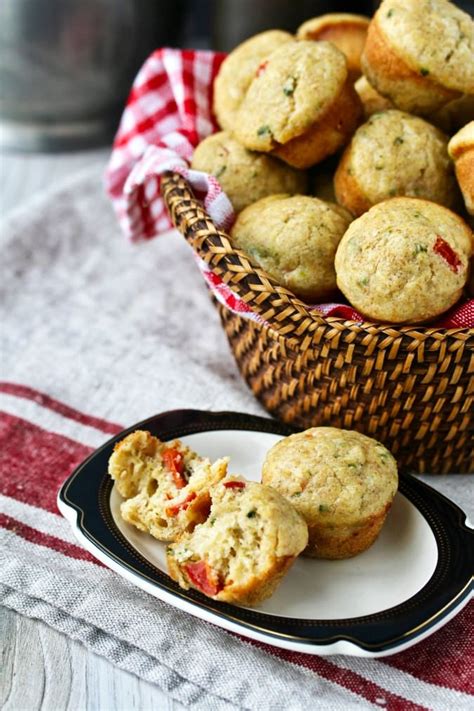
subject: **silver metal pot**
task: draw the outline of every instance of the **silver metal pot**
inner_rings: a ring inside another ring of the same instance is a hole
[[[96,145],[110,140],[134,76],[146,56],[158,46],[173,43],[180,23],[181,3],[156,0],[0,0],[0,143],[5,146],[31,150],[68,149]]]

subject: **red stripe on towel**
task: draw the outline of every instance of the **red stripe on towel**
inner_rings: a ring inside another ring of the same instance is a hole
[[[474,694],[474,603],[470,602],[457,616],[423,643],[383,659],[385,663],[413,676],[422,681],[465,693]],[[442,649],[442,664],[439,662]]]
[[[0,392],[31,400],[67,418],[75,421],[81,424],[89,426],[107,434],[116,434],[121,431],[123,427],[115,423],[83,413],[53,398],[46,394],[27,386],[8,382],[0,382]]]
[[[91,562],[104,567],[102,563],[95,558],[87,551],[83,548],[74,544],[62,540],[56,537],[39,531],[7,515],[0,513],[0,527],[11,531],[22,538],[28,541],[54,550],[62,554],[75,559]]]
[[[93,450],[64,436],[46,431],[27,421],[0,411],[0,493],[51,512],[57,512],[56,498],[59,487],[67,477]]]
[[[323,657],[303,654],[277,648],[263,643],[247,640],[249,642],[262,648],[274,656],[309,670],[329,681],[335,683],[374,704],[381,706],[387,711],[427,711],[427,707],[421,706],[387,690],[366,679],[358,673],[340,667]]]

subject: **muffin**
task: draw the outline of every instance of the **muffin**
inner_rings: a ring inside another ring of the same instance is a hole
[[[319,162],[342,146],[349,139],[356,127],[362,112],[359,98],[348,75],[345,57],[335,46],[328,42],[295,41],[288,42],[270,54],[259,72],[252,81],[237,113],[234,133],[237,139],[250,150],[273,153],[294,167],[306,168]]]
[[[361,62],[364,75],[379,93],[391,99],[396,106],[405,111],[426,116],[462,94],[474,94],[474,24],[470,16],[446,0],[383,0],[370,25]]]
[[[217,178],[231,201],[236,212],[239,212],[253,202],[267,196],[282,192],[291,194],[307,192],[307,178],[306,173],[299,171],[268,155],[249,151],[239,143],[227,132],[219,132],[208,137],[201,142],[196,149],[192,161],[192,168],[212,174]]]
[[[220,459],[213,463],[197,454],[177,440],[165,443],[145,431],[138,430],[130,434],[123,440],[115,445],[114,451],[109,461],[109,472],[121,496],[127,499],[121,505],[121,515],[125,521],[163,541],[172,541],[182,533],[193,529],[196,524],[205,520],[209,512],[210,504],[209,488],[226,476],[228,459]]]
[[[457,180],[462,192],[467,211],[474,216],[474,121],[471,121],[452,137],[448,146],[449,153],[455,164],[455,169]]]
[[[337,201],[354,215],[359,216],[375,204],[394,196],[420,197],[450,207],[454,205],[458,196],[457,186],[447,148],[448,139],[441,131],[422,119],[397,110],[388,110],[374,115],[357,130],[343,155],[335,175],[335,190]]]
[[[240,478],[233,477],[225,479],[211,490],[212,505],[209,517],[206,522],[197,526],[192,533],[186,533],[175,543],[167,548],[167,561],[169,574],[184,589],[193,588],[216,600],[243,605],[254,605],[271,596],[299,553],[305,548],[308,540],[307,527],[303,519],[285,498],[275,491],[258,483],[246,481]]]
[[[318,41],[330,41],[343,52],[346,58],[348,70],[351,81],[355,82],[361,74],[360,58],[365,44],[368,27],[370,20],[366,16],[344,13],[330,13],[308,20],[298,28],[296,35],[298,39]]]
[[[425,200],[401,197],[381,202],[352,222],[340,243],[336,254],[335,265],[338,286],[351,304],[369,320],[391,323],[406,324],[427,322],[449,309],[460,298],[468,276],[468,261],[472,251],[472,232],[466,223],[457,215],[446,208]]]
[[[274,488],[287,498],[304,518],[308,526],[309,539],[304,554],[312,557],[332,559],[349,558],[367,549],[376,539],[382,527],[396,492],[398,484],[397,465],[391,453],[380,443],[355,431],[326,427],[317,427],[283,438],[268,453],[263,464],[262,475],[263,483]]]
[[[307,301],[315,301],[331,296],[337,287],[334,266],[334,259],[337,247],[350,222],[350,216],[342,207],[312,197],[302,196],[275,195],[258,201],[240,213],[231,231],[231,238],[234,245],[246,252],[254,263],[265,270],[280,284]]]
[[[213,109],[220,127],[230,131],[234,127],[236,114],[251,83],[261,65],[269,54],[282,45],[293,40],[293,36],[286,32],[278,30],[269,30],[256,35],[241,44],[230,53],[223,62],[216,77],[214,84]]]
[[[361,76],[355,83],[355,87],[363,106],[363,110],[365,119],[369,119],[374,113],[394,108],[394,106],[390,99],[384,97],[375,90],[370,84],[365,76]]]

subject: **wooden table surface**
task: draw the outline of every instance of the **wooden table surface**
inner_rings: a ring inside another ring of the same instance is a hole
[[[0,710],[5,711],[121,711],[178,711],[186,707],[174,701],[157,687],[115,667],[105,659],[90,652],[81,644],[68,638],[39,621],[27,618],[5,608],[0,608]],[[110,149],[63,154],[25,154],[0,152],[0,217],[4,216],[39,192],[60,184],[68,177],[94,163],[105,165]]]

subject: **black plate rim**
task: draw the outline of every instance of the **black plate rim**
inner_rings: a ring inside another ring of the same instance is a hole
[[[66,507],[75,511],[77,529],[92,545],[130,574],[152,584],[166,593],[196,607],[213,616],[239,628],[242,635],[247,630],[283,643],[293,642],[304,647],[324,647],[342,641],[350,643],[370,654],[392,653],[409,642],[425,636],[465,603],[474,590],[474,547],[474,531],[467,526],[465,513],[448,498],[409,474],[401,474],[399,490],[427,520],[438,546],[438,561],[432,577],[415,595],[397,606],[367,616],[336,620],[312,620],[272,616],[210,599],[196,591],[184,591],[159,569],[154,566],[129,544],[113,521],[109,502],[112,482],[105,468],[101,476],[91,477],[89,471],[94,469],[95,460],[104,455],[108,459],[115,443],[136,429],[148,429],[165,440],[207,431],[232,429],[264,432],[284,436],[297,431],[293,427],[265,417],[230,411],[207,411],[195,409],[178,409],[164,412],[145,419],[118,433],[93,452],[72,472],[59,491],[58,500]],[[449,583],[449,590],[443,589],[443,583]],[[92,484],[96,496],[90,497]],[[83,489],[82,482],[87,485],[87,493]]]

